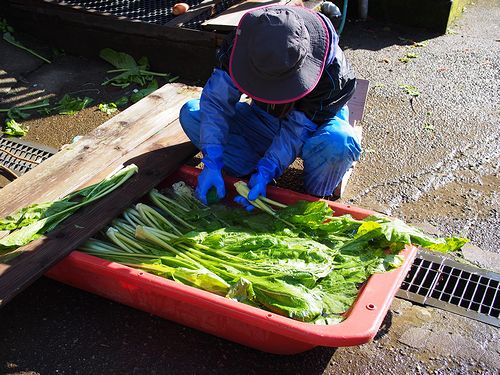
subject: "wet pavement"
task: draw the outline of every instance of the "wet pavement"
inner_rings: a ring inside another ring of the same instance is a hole
[[[444,235],[461,235],[471,238],[473,244],[463,251],[465,259],[498,272],[500,227],[498,198],[500,147],[498,128],[498,23],[500,8],[497,1],[481,0],[468,7],[459,21],[448,34],[440,36],[413,29],[403,29],[373,22],[349,23],[340,41],[360,78],[369,79],[371,85],[363,122],[363,153],[341,201],[392,215]],[[260,352],[176,324],[49,280],[43,277],[0,311],[0,373],[77,374],[206,374],[292,374],[498,374],[500,366],[499,332],[497,328],[433,308],[418,306],[400,299],[395,300],[375,340],[368,344],[351,348],[318,348],[295,356],[278,356]],[[98,60],[65,55],[56,56],[53,65],[42,64],[0,41],[0,67],[0,101],[22,102],[33,98],[72,92],[93,97],[96,103],[117,99],[123,92],[100,86],[107,66]],[[88,132],[109,118],[94,106],[74,116],[43,116],[24,122],[31,127],[27,139],[57,147],[69,142],[76,135]],[[301,190],[300,165],[298,160],[278,184]],[[412,99],[399,85],[412,85],[421,95]],[[418,54],[405,64],[398,60],[409,53]],[[425,42],[423,47],[412,47],[409,41]],[[41,52],[52,53],[48,48]]]

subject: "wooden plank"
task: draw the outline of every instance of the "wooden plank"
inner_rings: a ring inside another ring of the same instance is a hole
[[[109,120],[76,143],[68,146],[35,168],[0,190],[0,217],[4,217],[17,210],[30,204],[58,199],[82,186],[117,160],[131,151],[178,118],[179,109],[185,101],[192,97],[199,95],[199,89],[190,89],[180,84],[168,84]]]
[[[349,169],[344,175],[341,182],[338,185],[335,189],[332,195],[333,199],[338,199],[342,197],[344,193],[350,178],[351,177],[357,162],[355,161]],[[354,125],[354,130],[360,142],[362,141],[362,127],[358,125]]]
[[[318,0],[310,0],[303,3],[301,0],[248,0],[232,6],[216,16],[205,21],[201,25],[203,29],[207,30],[230,31],[237,27],[243,14],[252,9],[258,7],[275,4],[292,5],[302,5],[307,8],[312,9],[319,5],[322,1]]]
[[[254,8],[272,4],[285,3],[285,0],[249,0],[235,5],[227,9],[223,12],[216,16],[203,22],[201,26],[203,29],[207,30],[230,31],[237,27],[241,18],[243,14]]]
[[[362,120],[366,103],[369,86],[369,81],[361,79],[357,79],[356,89],[354,94],[347,104],[349,108],[349,122],[354,128],[354,130],[360,142],[362,141],[362,127],[356,124],[357,122]],[[347,186],[349,180],[353,172],[357,162],[354,162],[350,169],[346,172],[338,186],[335,189],[332,195],[332,199],[338,199],[342,197]]]
[[[199,4],[195,7],[191,8],[185,13],[175,17],[169,21],[163,26],[172,27],[181,27],[185,24],[196,18],[206,14],[207,18],[211,15],[215,7],[222,0],[204,0]]]
[[[184,161],[195,153],[196,149],[188,139],[182,130],[179,123],[177,121],[165,128],[119,160],[111,164],[106,164],[106,174],[115,168],[120,162],[124,161],[128,164],[133,163],[138,166],[139,172],[120,188],[88,207],[76,212],[55,230],[43,237],[23,247],[23,253],[14,259],[8,264],[0,264],[0,307],[4,305],[17,294],[32,283],[52,266],[105,226],[112,219],[117,216],[142,196],[164,179]]]
[[[366,103],[369,86],[369,80],[357,79],[356,82],[356,89],[353,95],[347,104],[349,108],[349,122],[354,126],[357,121],[361,121],[364,114],[364,110]]]

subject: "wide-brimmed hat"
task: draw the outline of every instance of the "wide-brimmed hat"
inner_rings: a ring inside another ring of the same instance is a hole
[[[236,86],[243,92],[252,98],[264,102],[274,104],[286,103],[298,100],[314,89],[322,74],[328,52],[329,36],[325,23],[316,12],[303,7],[278,5],[261,7],[244,14],[237,28],[231,55],[229,68],[231,77]]]

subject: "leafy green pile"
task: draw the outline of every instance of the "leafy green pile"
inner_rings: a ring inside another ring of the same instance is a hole
[[[374,273],[385,272],[400,266],[404,260],[398,253],[406,244],[417,243],[441,251],[455,250],[465,243],[466,239],[433,239],[397,220],[374,216],[359,221],[349,216],[336,217],[325,202],[298,202],[288,207],[280,204],[280,210],[270,209],[260,213],[249,213],[242,209],[229,208],[223,205],[204,206],[194,196],[192,190],[180,181],[163,194],[154,189],[149,195],[149,204],[140,203],[128,209],[107,228],[99,237],[89,240],[81,249],[92,255],[140,269],[247,304],[265,309],[296,320],[318,324],[334,324],[339,322],[356,299],[360,285]]]
[[[101,103],[98,105],[98,109],[102,112],[108,115],[110,115],[118,111],[118,108],[116,103],[112,102],[108,103]]]
[[[45,99],[32,104],[27,105],[10,107],[11,108],[0,109],[0,113],[6,113],[6,116],[4,124],[2,128],[3,133],[10,136],[23,136],[27,134],[27,127],[23,128],[22,124],[21,124],[16,121],[27,119],[32,115],[28,111],[36,109],[46,109],[47,106],[49,106],[49,101]]]
[[[18,123],[13,119],[7,119],[5,122],[2,130],[5,135],[16,137],[21,137],[27,134],[28,128],[23,127],[22,125]]]
[[[57,103],[51,110],[53,112],[64,115],[74,115],[85,108],[93,102],[93,99],[89,97],[79,98],[81,97],[74,97],[66,93]]]
[[[16,106],[9,108],[4,109],[0,109],[0,113],[5,111],[7,118],[17,120],[23,120],[29,118],[31,115],[27,112],[34,109],[44,108],[50,105],[48,98],[32,104],[25,105],[21,106]]]
[[[0,261],[4,262],[19,254],[16,249],[27,244],[40,237],[45,233],[52,230],[59,224],[70,216],[77,210],[105,196],[120,186],[137,172],[137,166],[132,164],[121,169],[112,175],[97,183],[72,193],[57,201],[30,205],[21,209],[15,213],[0,220],[0,230],[6,230],[11,232],[0,240]]]
[[[102,83],[105,85],[109,84],[123,88],[127,87],[131,84],[135,83],[144,86],[149,82],[153,81],[154,77],[155,76],[168,78],[170,83],[174,81],[179,77],[170,77],[170,75],[165,73],[159,73],[150,71],[149,61],[147,57],[142,57],[136,62],[133,57],[128,54],[122,52],[118,52],[110,48],[105,48],[100,51],[99,56],[106,61],[115,67],[116,69],[107,71],[107,73],[116,73],[118,74]]]

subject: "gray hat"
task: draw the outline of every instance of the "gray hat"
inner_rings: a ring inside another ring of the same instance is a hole
[[[252,98],[266,103],[277,104],[295,101],[303,97],[313,90],[322,74],[328,53],[329,35],[325,23],[317,13],[303,7],[278,5],[258,8],[244,14],[237,28],[229,66],[230,74],[233,81],[240,90]]]

